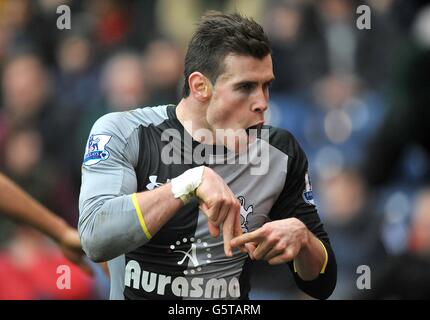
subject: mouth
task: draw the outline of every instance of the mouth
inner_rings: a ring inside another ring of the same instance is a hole
[[[249,127],[245,129],[247,133],[248,136],[250,136],[250,134],[256,135],[254,134],[258,133],[256,132],[261,129],[264,123],[265,122],[260,122],[256,124]]]

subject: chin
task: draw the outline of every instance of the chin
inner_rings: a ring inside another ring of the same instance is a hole
[[[248,147],[248,145],[252,142],[248,139],[251,138],[247,136],[245,137],[239,137],[233,142],[235,143],[228,144],[227,143],[226,148],[236,153],[237,154],[239,154],[247,151]]]

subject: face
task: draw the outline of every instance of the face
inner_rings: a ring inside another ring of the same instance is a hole
[[[219,76],[214,85],[212,90],[212,94],[206,113],[207,121],[213,131],[217,129],[233,129],[233,131],[241,132],[239,139],[248,139],[245,129],[254,128],[263,124],[265,119],[265,112],[268,108],[269,98],[269,87],[274,79],[271,55],[268,55],[262,59],[258,59],[250,56],[242,56],[230,54],[224,59],[224,72]]]

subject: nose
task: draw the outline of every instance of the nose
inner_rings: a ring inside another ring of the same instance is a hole
[[[254,105],[253,110],[255,112],[259,113],[263,113],[268,109],[268,105],[267,103],[263,103],[265,104]]]
[[[269,97],[264,92],[260,92],[254,103],[252,106],[252,111],[255,112],[259,113],[263,113],[268,109],[269,101]]]

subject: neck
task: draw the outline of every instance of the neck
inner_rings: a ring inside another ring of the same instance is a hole
[[[176,108],[176,115],[179,121],[183,126],[186,131],[192,136],[194,140],[201,142],[201,136],[195,134],[197,130],[203,129],[210,130],[214,135],[214,133],[211,127],[208,123],[206,117],[207,105],[202,104],[195,101],[189,98],[183,98],[179,103]]]

